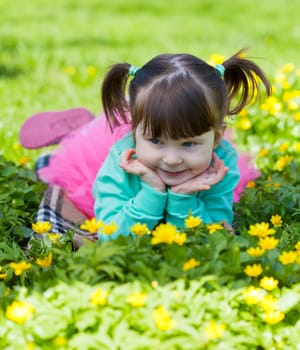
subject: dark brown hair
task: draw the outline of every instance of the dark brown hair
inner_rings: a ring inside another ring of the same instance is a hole
[[[244,57],[243,51],[239,51],[223,63],[225,73],[223,79],[216,69],[197,57],[189,54],[163,54],[155,57],[138,70],[128,87],[129,101],[127,101],[126,96],[129,69],[131,65],[127,63],[114,64],[108,72],[103,82],[102,89],[102,99],[104,111],[111,128],[120,125],[121,121],[131,123],[133,132],[141,122],[144,132],[149,131],[153,137],[167,136],[175,139],[192,137],[197,136],[212,129],[219,130],[224,126],[224,116],[236,114],[252,101],[254,97],[259,97],[261,85],[260,80],[265,87],[267,96],[271,93],[271,85],[264,73],[254,62]]]

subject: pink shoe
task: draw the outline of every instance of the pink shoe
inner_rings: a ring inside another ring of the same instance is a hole
[[[19,135],[20,142],[23,147],[30,149],[35,149],[59,143],[62,139],[66,135],[92,120],[96,117],[91,112],[84,108],[75,108],[67,110],[44,112],[39,113],[32,116],[25,121],[21,127]]]

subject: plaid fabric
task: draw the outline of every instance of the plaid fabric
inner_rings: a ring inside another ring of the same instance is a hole
[[[82,243],[83,239],[93,240],[97,240],[97,235],[88,232],[84,230],[80,229],[80,225],[87,219],[85,215],[76,208],[73,204],[66,196],[63,189],[57,186],[48,185],[47,189],[43,197],[38,210],[36,218],[36,221],[40,221],[44,222],[47,221],[51,223],[52,227],[51,231],[59,233],[64,234],[68,231],[72,231],[75,232],[74,237],[74,245],[79,247]]]
[[[51,156],[51,154],[43,154],[39,156],[35,164],[35,171],[37,171],[42,168],[46,167],[49,163]]]

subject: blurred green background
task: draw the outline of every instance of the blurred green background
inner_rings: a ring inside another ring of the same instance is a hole
[[[248,56],[254,59],[271,77],[276,69],[289,61],[298,66],[300,42],[300,0],[174,0],[170,1],[158,0],[145,1],[135,0],[26,0],[1,0],[0,5],[0,115],[0,152],[13,159],[16,153],[21,152],[17,146],[19,128],[26,117],[39,111],[65,109],[77,106],[85,106],[96,114],[102,110],[99,95],[100,85],[105,71],[110,65],[117,62],[126,61],[135,65],[141,65],[157,54],[162,53],[188,52],[208,61],[212,54],[219,54],[227,57],[243,47],[248,48]]]

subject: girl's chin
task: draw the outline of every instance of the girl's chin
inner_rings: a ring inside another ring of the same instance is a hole
[[[185,172],[177,176],[171,175],[173,176],[168,176],[164,173],[160,173],[159,175],[163,182],[168,186],[176,186],[191,180],[192,179],[198,175],[191,172]]]
[[[160,176],[164,183],[168,186],[176,186],[181,184],[189,180],[191,178],[182,176],[175,177],[171,176],[173,177],[163,176],[162,175]]]

